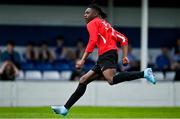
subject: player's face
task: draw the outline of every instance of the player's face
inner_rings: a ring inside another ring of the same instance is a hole
[[[88,23],[96,17],[97,17],[97,13],[94,9],[90,8],[87,8],[85,11],[84,16],[84,20],[85,18],[86,23]]]

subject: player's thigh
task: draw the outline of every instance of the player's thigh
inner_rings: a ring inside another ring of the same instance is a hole
[[[91,70],[89,71],[81,77],[79,82],[85,84],[87,84],[95,79],[92,77],[95,77],[97,74],[92,70]]]
[[[104,78],[111,84],[113,80],[113,77],[116,73],[116,68],[110,68],[105,70],[104,69],[103,74]]]

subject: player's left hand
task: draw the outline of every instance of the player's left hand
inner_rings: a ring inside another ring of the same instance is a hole
[[[129,60],[128,57],[124,57],[122,60],[122,62],[123,66],[127,66],[129,64]]]

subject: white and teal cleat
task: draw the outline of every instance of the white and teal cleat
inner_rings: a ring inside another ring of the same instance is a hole
[[[145,78],[150,82],[154,84],[156,84],[156,80],[154,76],[151,68],[148,68],[144,70],[144,78]]]
[[[68,114],[68,109],[67,109],[63,106],[51,106],[51,109],[57,114],[59,114],[65,116]]]

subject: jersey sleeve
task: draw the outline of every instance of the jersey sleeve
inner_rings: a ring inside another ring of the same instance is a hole
[[[122,46],[128,45],[128,38],[124,35],[117,31],[116,30],[117,42],[119,42],[121,45]]]
[[[90,53],[93,52],[95,46],[98,39],[98,30],[96,25],[95,22],[91,22],[87,24],[87,28],[89,33],[89,39],[88,44],[85,51]]]

